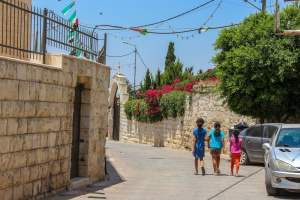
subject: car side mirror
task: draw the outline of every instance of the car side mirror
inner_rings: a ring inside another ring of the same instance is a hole
[[[262,146],[262,148],[266,150],[270,150],[270,144],[268,143],[264,143]]]

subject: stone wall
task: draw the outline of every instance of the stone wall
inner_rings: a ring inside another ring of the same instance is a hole
[[[213,126],[215,121],[219,121],[221,124],[221,129],[225,134],[225,149],[229,151],[229,130],[232,126],[242,122],[247,122],[249,126],[256,124],[256,120],[247,117],[236,115],[227,108],[223,106],[221,100],[217,100],[219,94],[215,93],[209,94],[197,94],[193,96],[191,106],[189,106],[189,100],[186,101],[187,108],[184,115],[175,119],[165,119],[161,122],[152,124],[148,124],[137,122],[134,120],[127,120],[124,110],[124,105],[121,106],[121,112],[120,141],[139,143],[157,146],[161,146],[178,149],[185,149],[187,150],[192,149],[193,130],[197,128],[196,123],[196,119],[200,117],[204,119],[204,128],[209,132],[215,128]]]
[[[79,166],[79,177],[89,177],[92,183],[104,179],[105,134],[107,130],[106,122],[107,120],[108,92],[110,73],[110,67],[87,60],[60,54],[47,54],[47,62],[53,66],[44,65],[0,56],[0,200],[12,199],[16,200],[44,198],[65,190],[70,181],[73,120],[75,86],[79,83],[83,84],[80,125]]]

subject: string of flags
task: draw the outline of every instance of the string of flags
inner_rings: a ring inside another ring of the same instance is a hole
[[[71,15],[67,21],[71,24],[71,26],[69,30],[68,28],[69,33],[67,36],[67,40],[71,43],[75,42],[76,44],[75,55],[77,55],[77,57],[81,57],[83,52],[83,56],[88,59],[91,59],[91,54],[89,53],[87,53],[89,47],[84,45],[82,41],[79,38],[79,33],[75,30],[78,30],[78,26],[79,24],[77,16],[77,13],[76,8],[75,10]],[[71,8],[75,6],[75,1],[72,1],[70,4],[61,11],[63,15],[66,15],[71,9]],[[98,54],[97,52],[94,53]]]
[[[123,68],[130,68],[130,67],[134,68],[134,63],[130,64],[124,65],[120,65],[120,69]],[[110,63],[113,67],[112,66],[111,70],[118,70],[118,67],[114,67],[116,66],[108,61],[106,62]]]

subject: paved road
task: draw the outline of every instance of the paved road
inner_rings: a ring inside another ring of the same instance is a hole
[[[271,197],[266,195],[264,181],[264,170],[262,164],[255,164],[247,166],[241,166],[240,173],[241,177],[232,177],[228,176],[230,169],[230,161],[228,156],[222,156],[221,161],[221,176],[213,176],[213,170],[210,155],[206,153],[205,164],[207,176],[193,175],[194,169],[193,158],[191,152],[160,147],[154,147],[145,145],[124,143],[112,141],[107,141],[106,149],[108,160],[108,171],[110,175],[106,177],[106,180],[95,184],[89,188],[83,188],[58,195],[47,199],[50,200],[81,199],[124,199],[128,200],[143,199],[204,199],[225,200],[240,199],[244,200],[249,199],[300,199],[300,194],[294,194],[285,192],[279,197]]]

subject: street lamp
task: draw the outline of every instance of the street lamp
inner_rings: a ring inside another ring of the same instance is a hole
[[[135,90],[135,85],[136,71],[136,54],[137,52],[136,45],[131,44],[125,41],[122,42],[129,45],[135,46],[135,60],[134,73],[134,92]]]

